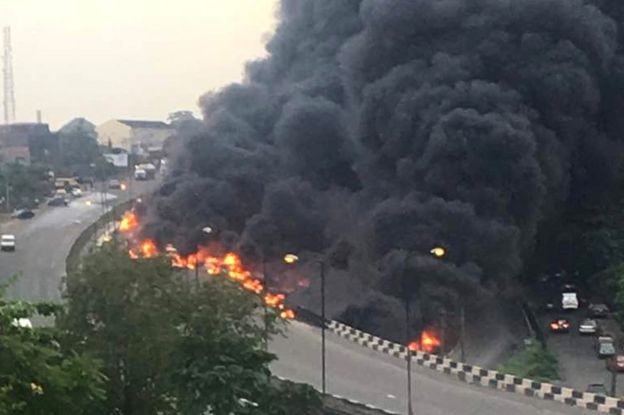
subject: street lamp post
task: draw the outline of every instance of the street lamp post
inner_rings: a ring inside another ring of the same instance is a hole
[[[407,264],[410,258],[415,252],[410,253],[406,253],[402,265],[402,273],[404,297],[405,321],[405,336],[407,380],[407,415],[413,415],[412,402],[412,392],[411,364],[412,358],[410,344],[410,306],[411,296],[406,286],[406,276]]]
[[[326,326],[326,320],[325,297],[325,265],[324,261],[319,261],[320,266],[321,288],[321,317],[322,321],[321,326],[321,339],[322,343],[321,347],[322,365],[322,394],[325,395],[326,393]]]
[[[266,260],[267,259],[263,257],[262,267],[263,271],[264,281],[264,285],[265,297],[263,298],[264,316],[264,338],[265,348],[268,352],[269,330],[269,319],[268,308],[266,302],[266,296],[269,292],[269,276],[267,273]]]
[[[200,285],[199,274],[200,263],[199,260],[199,252],[197,252],[195,256],[195,278],[196,286],[198,289]],[[202,228],[202,232],[206,234],[210,234],[214,231],[213,230],[211,226],[204,226],[206,227]]]
[[[406,252],[402,265],[401,272],[404,297],[405,319],[405,337],[407,382],[407,415],[413,415],[412,398],[412,378],[411,374],[412,356],[412,351],[410,347],[410,305],[412,297],[406,283],[407,279],[407,266],[410,258],[419,252],[414,251],[412,252]],[[429,251],[431,255],[437,258],[443,258],[446,254],[446,249],[440,246],[436,246]]]
[[[316,258],[315,262],[319,264],[321,285],[320,289],[321,293],[321,384],[322,394],[326,395],[326,286],[325,269],[326,265],[324,260]],[[298,262],[299,258],[296,254],[286,254],[283,259],[286,264],[293,264]]]

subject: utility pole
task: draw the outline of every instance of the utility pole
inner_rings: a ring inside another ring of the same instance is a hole
[[[13,75],[12,58],[11,33],[10,27],[3,27],[4,41],[3,70],[4,92],[3,102],[4,106],[4,120],[5,124],[15,121],[15,108],[14,85]]]
[[[617,369],[614,367],[612,367],[610,371],[611,371],[611,391],[610,395],[613,397],[617,396],[616,395],[617,381]]]
[[[8,171],[5,176],[5,196],[6,206],[7,212],[10,212],[10,184],[8,176]]]

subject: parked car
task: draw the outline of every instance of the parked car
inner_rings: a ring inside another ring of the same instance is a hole
[[[565,292],[563,293],[562,294],[562,298],[561,302],[563,311],[564,310],[574,310],[578,309],[579,305],[579,303],[578,298],[576,292]]]
[[[593,318],[607,318],[609,314],[609,309],[607,305],[605,304],[593,304],[593,303],[588,306],[588,315]]]
[[[605,385],[600,383],[596,383],[592,384],[589,384],[586,390],[586,392],[591,393],[598,394],[606,396],[608,394]]]
[[[9,234],[3,234],[0,238],[0,250],[5,251],[15,251],[16,247],[16,240],[15,235]]]
[[[578,330],[580,334],[589,334],[593,335],[598,333],[599,331],[599,327],[596,321],[597,320],[587,318],[582,321],[579,326]]]
[[[32,210],[26,209],[19,209],[21,210],[16,210],[12,215],[13,218],[24,219],[29,219],[34,218],[35,214]]]
[[[604,334],[596,338],[595,344],[594,345],[598,358],[606,358],[614,356],[616,353],[613,336],[608,334]]]
[[[608,358],[614,356],[616,353],[615,347],[613,343],[605,342],[600,344],[597,353],[598,354],[598,358]]]
[[[612,371],[620,372],[624,372],[624,355],[622,354],[618,354],[607,360],[607,368]]]
[[[560,318],[552,320],[549,324],[549,327],[552,332],[557,333],[565,333],[569,332],[570,326],[570,324],[568,320]]]

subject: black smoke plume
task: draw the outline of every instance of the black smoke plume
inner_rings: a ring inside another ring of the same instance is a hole
[[[207,223],[237,242],[243,252],[276,261],[285,252],[311,252],[325,256],[330,264],[329,283],[343,288],[330,291],[331,309],[375,330],[396,318],[397,301],[410,300],[421,324],[432,319],[432,309],[451,309],[479,297],[479,292],[505,290],[520,276],[547,224],[571,206],[609,192],[617,181],[622,158],[621,133],[624,129],[624,57],[622,48],[624,8],[620,0],[281,0],[279,25],[267,46],[268,57],[248,64],[245,81],[205,95],[200,100],[207,130],[184,141],[169,177],[156,195],[145,231],[162,242],[173,241],[190,251],[206,237],[200,231]],[[431,258],[428,250],[442,244],[449,254],[443,259]]]

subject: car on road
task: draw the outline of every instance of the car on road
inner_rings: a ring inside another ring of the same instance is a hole
[[[616,353],[613,336],[609,335],[602,335],[597,337],[594,345],[598,358],[606,358],[614,356]]]
[[[67,199],[63,197],[56,197],[51,199],[50,199],[47,204],[49,206],[55,207],[62,206],[68,206],[68,202],[69,203]]]
[[[599,331],[599,327],[597,322],[593,319],[587,318],[582,321],[579,325],[578,331],[580,334],[584,334],[593,335],[598,333]]]
[[[122,185],[121,181],[116,179],[111,179],[110,181],[109,179],[108,187],[111,189],[121,189]]]
[[[0,249],[3,251],[15,251],[16,247],[16,240],[15,235],[9,234],[2,234],[0,237]]]
[[[609,309],[607,305],[605,304],[595,304],[593,303],[588,306],[588,315],[593,318],[607,318],[609,315]]]
[[[549,327],[552,332],[557,333],[565,333],[569,332],[570,326],[570,322],[566,319],[560,318],[552,320],[549,324]]]
[[[613,343],[605,342],[604,343],[600,343],[597,353],[598,354],[598,358],[608,358],[614,356],[616,353],[615,347]]]
[[[624,372],[624,355],[622,354],[618,354],[607,360],[607,368],[612,371],[620,372]]]
[[[564,310],[574,310],[578,309],[579,305],[578,297],[577,296],[576,292],[563,292],[562,295],[561,303],[563,311]]]
[[[12,216],[13,218],[22,219],[29,219],[34,218],[35,214],[32,210],[26,209],[20,209],[13,212]]]
[[[83,196],[83,192],[82,189],[78,188],[73,188],[71,192],[72,196],[76,198],[81,197]]]
[[[596,394],[602,395],[606,396],[608,394],[605,385],[600,383],[596,383],[592,384],[589,384],[586,390],[586,392]]]

